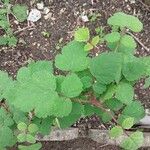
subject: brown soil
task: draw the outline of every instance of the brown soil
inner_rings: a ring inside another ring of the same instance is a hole
[[[125,12],[129,14],[136,15],[142,21],[144,25],[144,30],[140,33],[134,35],[147,47],[150,48],[150,13],[148,5],[144,5],[138,0],[133,4],[128,0],[93,0],[94,2],[92,6],[91,0],[43,0],[46,6],[50,8],[51,16],[48,20],[44,19],[43,14],[41,20],[37,22],[34,30],[30,31],[26,30],[18,33],[17,36],[20,42],[18,43],[17,47],[13,48],[5,47],[1,47],[0,54],[0,70],[6,70],[11,76],[15,77],[17,71],[20,67],[25,65],[31,60],[52,60],[61,49],[56,49],[59,39],[62,38],[64,39],[60,45],[61,48],[72,36],[72,31],[78,26],[85,25],[90,27],[93,32],[95,28],[99,26],[103,26],[107,27],[106,22],[108,17],[112,15],[114,12],[121,11]],[[115,150],[120,149],[116,147],[108,146],[101,148],[101,145],[94,142],[88,139],[81,139],[72,141],[64,142],[53,142],[45,143],[42,150],[85,150],[95,150],[104,149]],[[136,86],[135,92],[138,99],[142,102],[144,106],[150,108],[150,89],[144,90],[143,87],[143,81],[140,81]],[[94,22],[83,23],[78,17],[83,13],[88,14],[93,11],[102,15]],[[136,55],[141,56],[146,56],[150,55],[150,51],[145,50],[141,45],[138,45]],[[37,4],[31,4],[32,0],[14,0],[14,3],[26,3],[30,8],[34,8]],[[19,25],[15,24],[13,19],[10,21],[12,22],[14,31],[17,31],[20,27],[22,28],[27,26],[27,22]],[[92,119],[92,121],[84,121],[84,123],[90,122],[90,126],[96,127],[100,124]],[[50,38],[45,38],[41,33],[42,31],[46,31],[50,33]],[[106,50],[104,45],[99,47],[99,52]]]

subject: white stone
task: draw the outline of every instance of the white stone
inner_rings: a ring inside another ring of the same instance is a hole
[[[42,1],[41,3],[37,3],[37,7],[39,10],[43,10],[44,8],[44,3]]]
[[[44,14],[48,14],[50,10],[48,7],[45,7],[43,11]]]
[[[41,12],[40,11],[36,9],[32,9],[29,14],[28,18],[26,19],[29,21],[34,22],[38,21],[41,17]]]
[[[51,12],[46,15],[44,17],[45,20],[52,18],[52,13]]]
[[[88,22],[89,20],[87,16],[88,15],[85,15],[81,16],[82,21],[84,22]]]

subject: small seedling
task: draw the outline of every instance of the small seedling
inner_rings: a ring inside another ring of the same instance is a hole
[[[13,33],[9,19],[10,19],[10,14],[11,14],[20,22],[22,22],[26,20],[27,18],[27,6],[23,5],[15,4],[17,5],[12,6],[9,2],[9,0],[3,0],[2,3],[2,8],[0,10],[0,25],[1,29],[4,33],[4,34],[0,36],[0,45],[15,46],[16,46],[18,40],[17,39]]]
[[[49,38],[50,37],[50,33],[46,31],[42,31],[41,33],[44,37]]]

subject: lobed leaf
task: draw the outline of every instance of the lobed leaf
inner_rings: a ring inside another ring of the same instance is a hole
[[[55,63],[56,67],[62,70],[67,71],[77,72],[80,71],[87,69],[89,65],[90,58],[87,57],[87,52],[84,51],[84,47],[85,45],[86,44],[82,43],[76,41],[72,41],[66,45],[62,50],[62,54],[57,55],[55,59]]]
[[[121,147],[127,150],[132,150],[130,149],[135,150],[136,150],[140,147],[142,146],[144,140],[143,133],[139,131],[135,131],[137,132],[133,133],[127,138],[122,142]]]
[[[108,53],[104,53],[92,59],[90,66],[90,70],[93,76],[96,77],[97,81],[103,84],[109,84],[114,81],[118,82],[119,81],[121,77],[122,61],[122,55],[119,53],[115,53],[112,52]]]
[[[143,29],[143,25],[140,20],[136,17],[131,15],[128,15],[122,12],[118,12],[116,13],[108,19],[107,23],[110,25],[115,26],[119,26],[121,28],[126,28],[124,27],[128,28],[134,32],[139,32]]]
[[[67,75],[63,82],[62,81],[61,88],[61,92],[62,92],[64,96],[71,98],[79,96],[80,94],[83,90],[83,85],[79,77],[75,74],[70,74],[72,75]]]

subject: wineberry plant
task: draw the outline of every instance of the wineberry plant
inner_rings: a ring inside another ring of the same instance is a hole
[[[111,138],[117,138],[123,134],[127,134],[127,138],[121,143],[121,147],[128,150],[135,150],[141,147],[144,139],[142,131],[136,131],[131,134],[127,132],[133,125],[143,118],[145,114],[144,109],[140,101],[135,99],[134,94],[134,86],[137,81],[142,78],[146,78],[145,88],[149,87],[150,65],[150,57],[138,57],[134,56],[137,45],[133,37],[127,34],[130,32],[140,32],[143,28],[143,26],[139,19],[133,16],[118,12],[109,18],[107,22],[111,29],[111,32],[105,35],[103,39],[99,38],[98,36],[90,37],[90,30],[86,27],[78,28],[75,32],[74,39],[62,48],[62,52],[56,56],[55,61],[39,61],[30,63],[25,67],[21,67],[18,71],[16,79],[12,79],[6,72],[0,70],[0,149],[4,149],[12,146],[18,143],[18,149],[23,150],[36,150],[41,149],[41,144],[36,142],[36,135],[38,134],[47,135],[55,127],[62,129],[69,127],[82,117],[97,115],[103,123],[110,123],[113,125],[109,132]],[[100,53],[94,57],[89,57],[89,55],[95,48],[100,50],[98,45],[102,40],[107,45],[106,52]],[[55,69],[56,68],[64,72],[63,74],[56,75]]]

